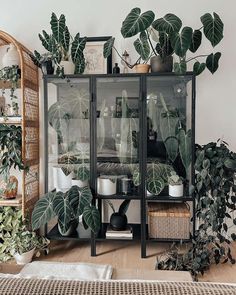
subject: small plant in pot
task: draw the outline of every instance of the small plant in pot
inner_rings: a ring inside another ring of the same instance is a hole
[[[111,209],[112,207],[113,212],[110,218],[110,224],[112,229],[117,231],[121,230],[125,230],[127,226],[127,218],[126,213],[129,207],[130,201],[131,200],[124,200],[121,204],[119,208],[118,212],[116,212],[114,207],[112,203],[109,201],[106,202],[110,205]]]
[[[36,202],[32,215],[32,227],[34,230],[39,228],[49,222],[53,218],[57,215],[58,221],[58,229],[62,235],[67,236],[71,234],[76,227],[82,216],[83,225],[90,228],[94,233],[98,232],[100,225],[100,215],[98,210],[95,206],[91,205],[92,199],[92,194],[90,188],[86,187],[80,188],[76,186],[72,186],[67,192],[50,192],[46,194]]]
[[[173,197],[182,197],[183,195],[183,178],[176,174],[176,173],[172,171],[170,176],[168,177],[169,189],[169,195]]]
[[[30,56],[35,65],[39,67],[41,70],[43,75],[50,75],[54,74],[54,58],[56,58],[52,53],[48,52],[41,55],[40,53],[35,50],[34,53],[35,54],[30,54]]]
[[[76,185],[81,188],[88,186],[89,174],[90,173],[87,167],[83,164],[78,167],[78,169],[74,169],[74,177],[72,179],[72,185]]]

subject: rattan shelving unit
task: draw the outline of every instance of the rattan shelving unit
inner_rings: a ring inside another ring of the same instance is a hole
[[[38,73],[38,69],[32,61],[29,55],[30,51],[24,46],[6,32],[0,31],[0,47],[11,43],[15,45],[19,54],[20,60],[21,77],[19,85],[21,104],[21,112],[19,117],[14,117],[0,118],[0,124],[20,125],[22,128],[22,157],[24,162],[29,168],[29,172],[23,171],[22,174],[22,195],[17,197],[15,200],[0,200],[0,206],[13,206],[21,208],[23,212],[23,216],[25,216],[27,210],[31,211],[32,207],[39,197],[39,94]],[[3,81],[0,81],[0,90],[3,86]],[[3,88],[7,88],[6,82]]]

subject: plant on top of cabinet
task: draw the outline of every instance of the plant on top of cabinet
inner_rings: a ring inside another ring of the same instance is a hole
[[[0,127],[0,147],[1,151],[0,156],[0,172],[3,176],[3,180],[1,182],[0,194],[4,196],[2,197],[11,199],[16,197],[17,194],[18,184],[16,177],[10,176],[10,172],[11,168],[22,170],[27,169],[24,165],[22,158],[22,130],[20,126],[1,124]]]
[[[49,192],[39,199],[35,205],[32,215],[32,226],[33,230],[37,229],[49,222],[53,218],[57,215],[58,221],[58,228],[62,235],[66,235],[70,234],[72,230],[76,228],[76,226],[81,218],[82,214],[82,218],[84,227],[89,227],[94,233],[98,232],[100,225],[100,215],[98,210],[95,206],[91,205],[92,198],[92,194],[90,188],[86,187],[80,188],[76,186],[72,186],[67,192]]]
[[[87,39],[86,37],[81,38],[78,32],[74,38],[72,37],[66,24],[66,19],[64,14],[61,14],[59,18],[57,18],[56,14],[52,13],[50,22],[51,30],[49,35],[44,29],[40,35],[39,33],[39,38],[47,52],[51,53],[54,62],[56,66],[56,73],[60,76],[67,74],[76,74],[83,73],[85,68],[85,61],[83,51],[85,47]],[[35,50],[34,52],[34,56],[32,59],[38,67],[41,63],[42,57],[40,53]],[[72,61],[71,63],[70,58]]]
[[[236,162],[236,153],[230,151],[226,143],[217,141],[219,142],[212,142],[202,146],[196,144],[196,160],[195,164],[196,178],[195,192],[196,204],[196,215],[199,226],[192,238],[193,242],[184,254],[182,248],[179,252],[178,248],[172,250],[165,258],[158,261],[157,265],[157,269],[169,269],[190,271],[196,280],[199,275],[203,275],[209,268],[212,264],[216,264],[230,262],[235,265],[235,260],[232,255],[232,241],[236,240],[235,226],[236,222],[235,214],[236,210],[236,188],[235,184]]]
[[[224,25],[218,14],[214,12],[212,16],[209,12],[200,17],[202,25],[199,29],[194,30],[190,27],[186,26],[182,28],[182,22],[180,18],[174,14],[170,13],[167,14],[163,17],[155,20],[155,15],[151,10],[141,13],[141,9],[136,7],[132,9],[123,22],[121,29],[121,33],[124,38],[129,38],[138,35],[138,37],[133,44],[139,56],[137,60],[133,65],[127,64],[128,68],[132,68],[143,59],[147,62],[151,56],[159,56],[162,63],[168,62],[171,64],[170,57],[174,54],[178,57],[179,61],[174,63],[174,72],[178,74],[185,74],[187,70],[187,63],[194,60],[193,70],[196,75],[198,75],[202,73],[206,67],[213,74],[218,68],[221,53],[219,52],[208,54],[202,54],[194,56],[188,56],[188,52],[196,53],[202,42],[203,33],[207,40],[209,40],[213,48],[218,44],[219,44],[223,37],[223,31]],[[118,52],[114,45],[115,38],[110,38],[104,45],[104,56],[106,59],[111,53],[113,47],[123,62],[127,63]],[[157,68],[158,71],[172,71],[171,65],[169,68]],[[200,62],[199,60],[204,57],[206,58],[205,62]]]

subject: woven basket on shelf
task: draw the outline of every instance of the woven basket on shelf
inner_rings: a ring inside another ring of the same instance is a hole
[[[190,212],[189,207],[187,203],[153,203],[148,203],[148,227],[149,237],[152,238],[175,239],[190,239]]]

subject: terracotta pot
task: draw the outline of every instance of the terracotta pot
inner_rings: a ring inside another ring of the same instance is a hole
[[[6,199],[12,199],[16,198],[18,190],[18,181],[16,177],[14,176],[10,176],[6,184],[5,180],[4,182],[3,180],[0,185],[3,192],[3,198]]]
[[[150,65],[146,64],[139,64],[135,66],[136,72],[137,73],[148,73],[150,68]]]

